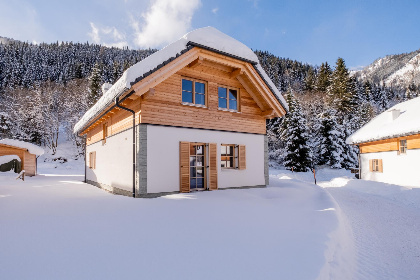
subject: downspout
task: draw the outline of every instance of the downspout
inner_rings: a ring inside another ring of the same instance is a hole
[[[117,107],[132,113],[133,115],[132,122],[133,120],[133,126],[132,124],[133,132],[133,174],[133,187],[132,194],[133,198],[134,198],[136,194],[135,187],[135,177],[136,165],[135,161],[136,157],[136,143],[135,124],[135,111],[132,110],[122,106],[119,103],[119,97],[116,97],[115,99],[115,103],[116,107]]]
[[[84,159],[85,163],[84,174],[84,182],[87,183],[87,160],[86,162],[87,158],[87,137],[84,137]]]

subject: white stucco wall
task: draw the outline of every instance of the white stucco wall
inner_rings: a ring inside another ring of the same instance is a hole
[[[194,129],[180,128],[148,125],[147,132],[147,193],[172,192],[179,191],[179,175],[180,171],[179,160],[179,141],[211,143],[217,143],[218,147],[218,188],[265,185],[264,170],[264,135],[259,135],[240,133],[214,131]],[[246,170],[222,170],[220,164],[220,144],[241,144],[246,145]]]
[[[113,187],[131,191],[133,186],[132,177],[133,158],[132,151],[132,130],[130,129],[105,139],[107,140],[103,145],[102,141],[95,143],[86,147],[86,166],[87,164],[86,173],[86,179]],[[89,169],[89,152],[91,152],[96,150],[96,169]]]
[[[405,186],[420,187],[420,152],[419,148],[414,150],[407,150],[407,154],[398,155],[396,151],[373,153],[360,154],[361,166],[361,178],[363,179],[395,184]],[[382,159],[383,165],[383,173],[377,172],[369,172],[369,159]]]

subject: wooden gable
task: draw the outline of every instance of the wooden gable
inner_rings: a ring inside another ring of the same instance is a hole
[[[287,113],[255,69],[250,63],[196,47],[190,50],[162,67],[135,84],[125,94],[131,93],[131,96],[124,101],[126,106],[136,111],[136,123],[142,123],[230,131],[265,134],[266,130],[265,119],[283,115]],[[107,122],[109,136],[131,127],[131,114],[111,106],[107,109],[108,113],[93,121],[80,134],[88,134],[87,145],[103,139],[102,123]],[[197,79],[206,83],[207,99],[205,107],[182,105],[181,94],[181,84],[183,78]],[[237,88],[240,95],[238,112],[218,109],[218,86],[225,86]]]

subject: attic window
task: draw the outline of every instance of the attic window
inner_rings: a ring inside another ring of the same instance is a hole
[[[402,154],[406,154],[407,150],[407,140],[400,140],[399,143],[399,153]]]
[[[225,109],[234,111],[238,111],[239,90],[235,88],[223,87],[219,87],[218,89],[219,109]]]
[[[191,79],[182,79],[182,103],[195,104],[195,105],[204,106],[206,105],[206,86],[205,82],[197,80]]]

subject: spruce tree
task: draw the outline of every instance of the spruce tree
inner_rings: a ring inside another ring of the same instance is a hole
[[[298,172],[306,172],[311,165],[310,151],[308,145],[308,138],[306,121],[302,113],[302,109],[300,104],[291,91],[287,95],[287,100],[289,107],[289,111],[284,118],[281,128],[281,139],[284,143],[284,159],[283,163],[286,168]]]
[[[332,72],[330,67],[328,63],[326,62],[321,64],[317,78],[316,83],[316,90],[320,91],[321,92],[326,92],[329,85],[330,85],[330,81]]]
[[[99,65],[96,63],[92,70],[92,72],[90,76],[89,77],[89,90],[90,94],[89,99],[89,105],[92,105],[99,99],[101,91],[101,73]]]
[[[330,166],[333,168],[343,168],[344,166],[343,162],[344,162],[345,153],[344,148],[345,144],[344,140],[345,136],[342,124],[341,126],[337,120],[337,113],[335,109],[329,108],[320,116],[320,126],[318,131],[319,135],[319,145],[320,143],[319,152],[320,152],[318,161],[321,165],[325,164]]]
[[[331,82],[327,90],[328,100],[330,104],[336,108],[340,112],[346,113],[350,110],[351,106],[352,95],[355,93],[351,91],[351,83],[349,72],[347,68],[343,59],[342,58],[338,58],[336,63],[336,67],[333,72],[331,76]]]

